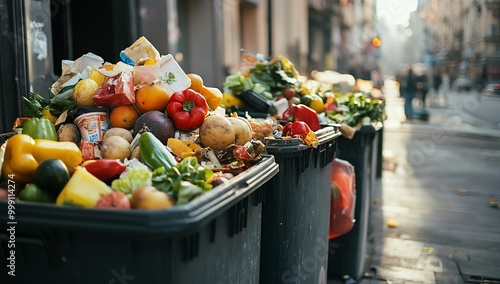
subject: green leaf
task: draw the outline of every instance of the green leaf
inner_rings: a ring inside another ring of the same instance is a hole
[[[112,181],[111,187],[115,190],[119,191],[125,194],[131,194],[136,189],[141,186],[146,185],[152,185],[152,174],[149,169],[141,168],[133,168],[128,171],[124,177],[117,179]]]
[[[195,185],[188,181],[182,181],[181,180],[180,185],[178,192],[176,205],[180,205],[188,203],[190,201],[199,195],[203,193],[203,191],[200,187]]]
[[[38,117],[38,118],[43,116],[43,110],[48,104],[47,100],[38,94],[36,93],[30,92],[27,97],[23,96],[21,100],[21,104],[22,112],[24,116],[33,117]]]

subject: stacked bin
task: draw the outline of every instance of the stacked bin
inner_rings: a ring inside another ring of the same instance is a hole
[[[268,153],[273,155],[280,168],[279,172],[268,184],[262,210],[262,229],[260,275],[260,283],[327,283],[328,242],[332,164],[337,148],[337,138],[341,135],[336,128],[326,127],[317,131],[320,146],[313,148],[300,143],[293,144],[293,140],[269,140],[266,146]]]
[[[347,161],[355,167],[356,183],[355,222],[352,230],[345,234],[329,241],[328,277],[333,278],[348,275],[354,279],[358,280],[362,277],[364,270],[367,247],[367,241],[369,233],[371,214],[370,215],[372,197],[377,175],[379,144],[379,139],[377,138],[381,131],[381,126],[366,125],[356,132],[351,140],[343,136],[339,138],[338,153],[337,157]]]
[[[186,204],[163,210],[124,210],[92,209],[23,202],[18,202],[15,207],[15,258],[16,277],[8,276],[6,259],[9,255],[7,228],[8,224],[7,214],[0,214],[0,283],[53,283],[258,283],[259,279],[261,221],[265,184],[280,170],[273,156],[263,156],[262,161],[230,180]],[[8,203],[2,200],[0,204],[0,212],[7,212]]]

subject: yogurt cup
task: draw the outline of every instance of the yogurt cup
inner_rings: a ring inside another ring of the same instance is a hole
[[[90,113],[85,113],[75,118],[75,123],[80,130],[81,136],[84,141],[95,142],[102,142],[103,137],[105,132],[108,128],[107,116],[106,112],[88,112]]]

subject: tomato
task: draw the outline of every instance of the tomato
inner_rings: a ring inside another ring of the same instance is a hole
[[[283,97],[287,99],[287,100],[291,100],[294,96],[295,98],[295,90],[293,88],[289,87],[282,89],[282,93]]]

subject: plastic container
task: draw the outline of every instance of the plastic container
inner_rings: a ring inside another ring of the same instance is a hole
[[[75,123],[80,131],[83,140],[91,142],[101,142],[104,136],[105,131],[109,128],[107,120],[107,112],[90,112],[82,114],[75,118]]]
[[[299,143],[296,139],[286,140],[267,140],[266,151],[274,156],[280,168],[279,172],[268,184],[262,210],[262,234],[260,276],[260,283],[326,283],[327,277],[328,243],[330,204],[332,162],[335,156],[337,145],[337,138],[340,134],[335,127],[325,127],[316,132],[319,139],[319,147],[313,148]]]
[[[262,202],[266,182],[278,172],[279,168],[273,156],[264,156],[263,160],[227,183],[215,188],[189,203],[166,210],[136,210],[122,211],[89,209],[17,202],[15,206],[15,278],[7,274],[6,260],[8,256],[7,242],[9,238],[7,214],[0,214],[0,238],[2,248],[0,252],[0,284],[14,279],[18,283],[223,283],[258,283],[259,268]],[[0,210],[7,213],[7,203],[0,200]]]
[[[338,139],[338,153],[337,157],[347,161],[353,165],[355,169],[356,196],[355,205],[355,222],[353,228],[347,233],[329,241],[328,278],[341,277],[345,275],[350,275],[353,279],[358,280],[362,277],[364,271],[367,248],[367,243],[370,220],[370,208],[372,197],[372,188],[375,184],[376,174],[376,162],[373,161],[377,156],[378,147],[376,141],[377,135],[381,128],[380,126],[367,125],[355,132],[353,138],[349,139],[343,136]]]

